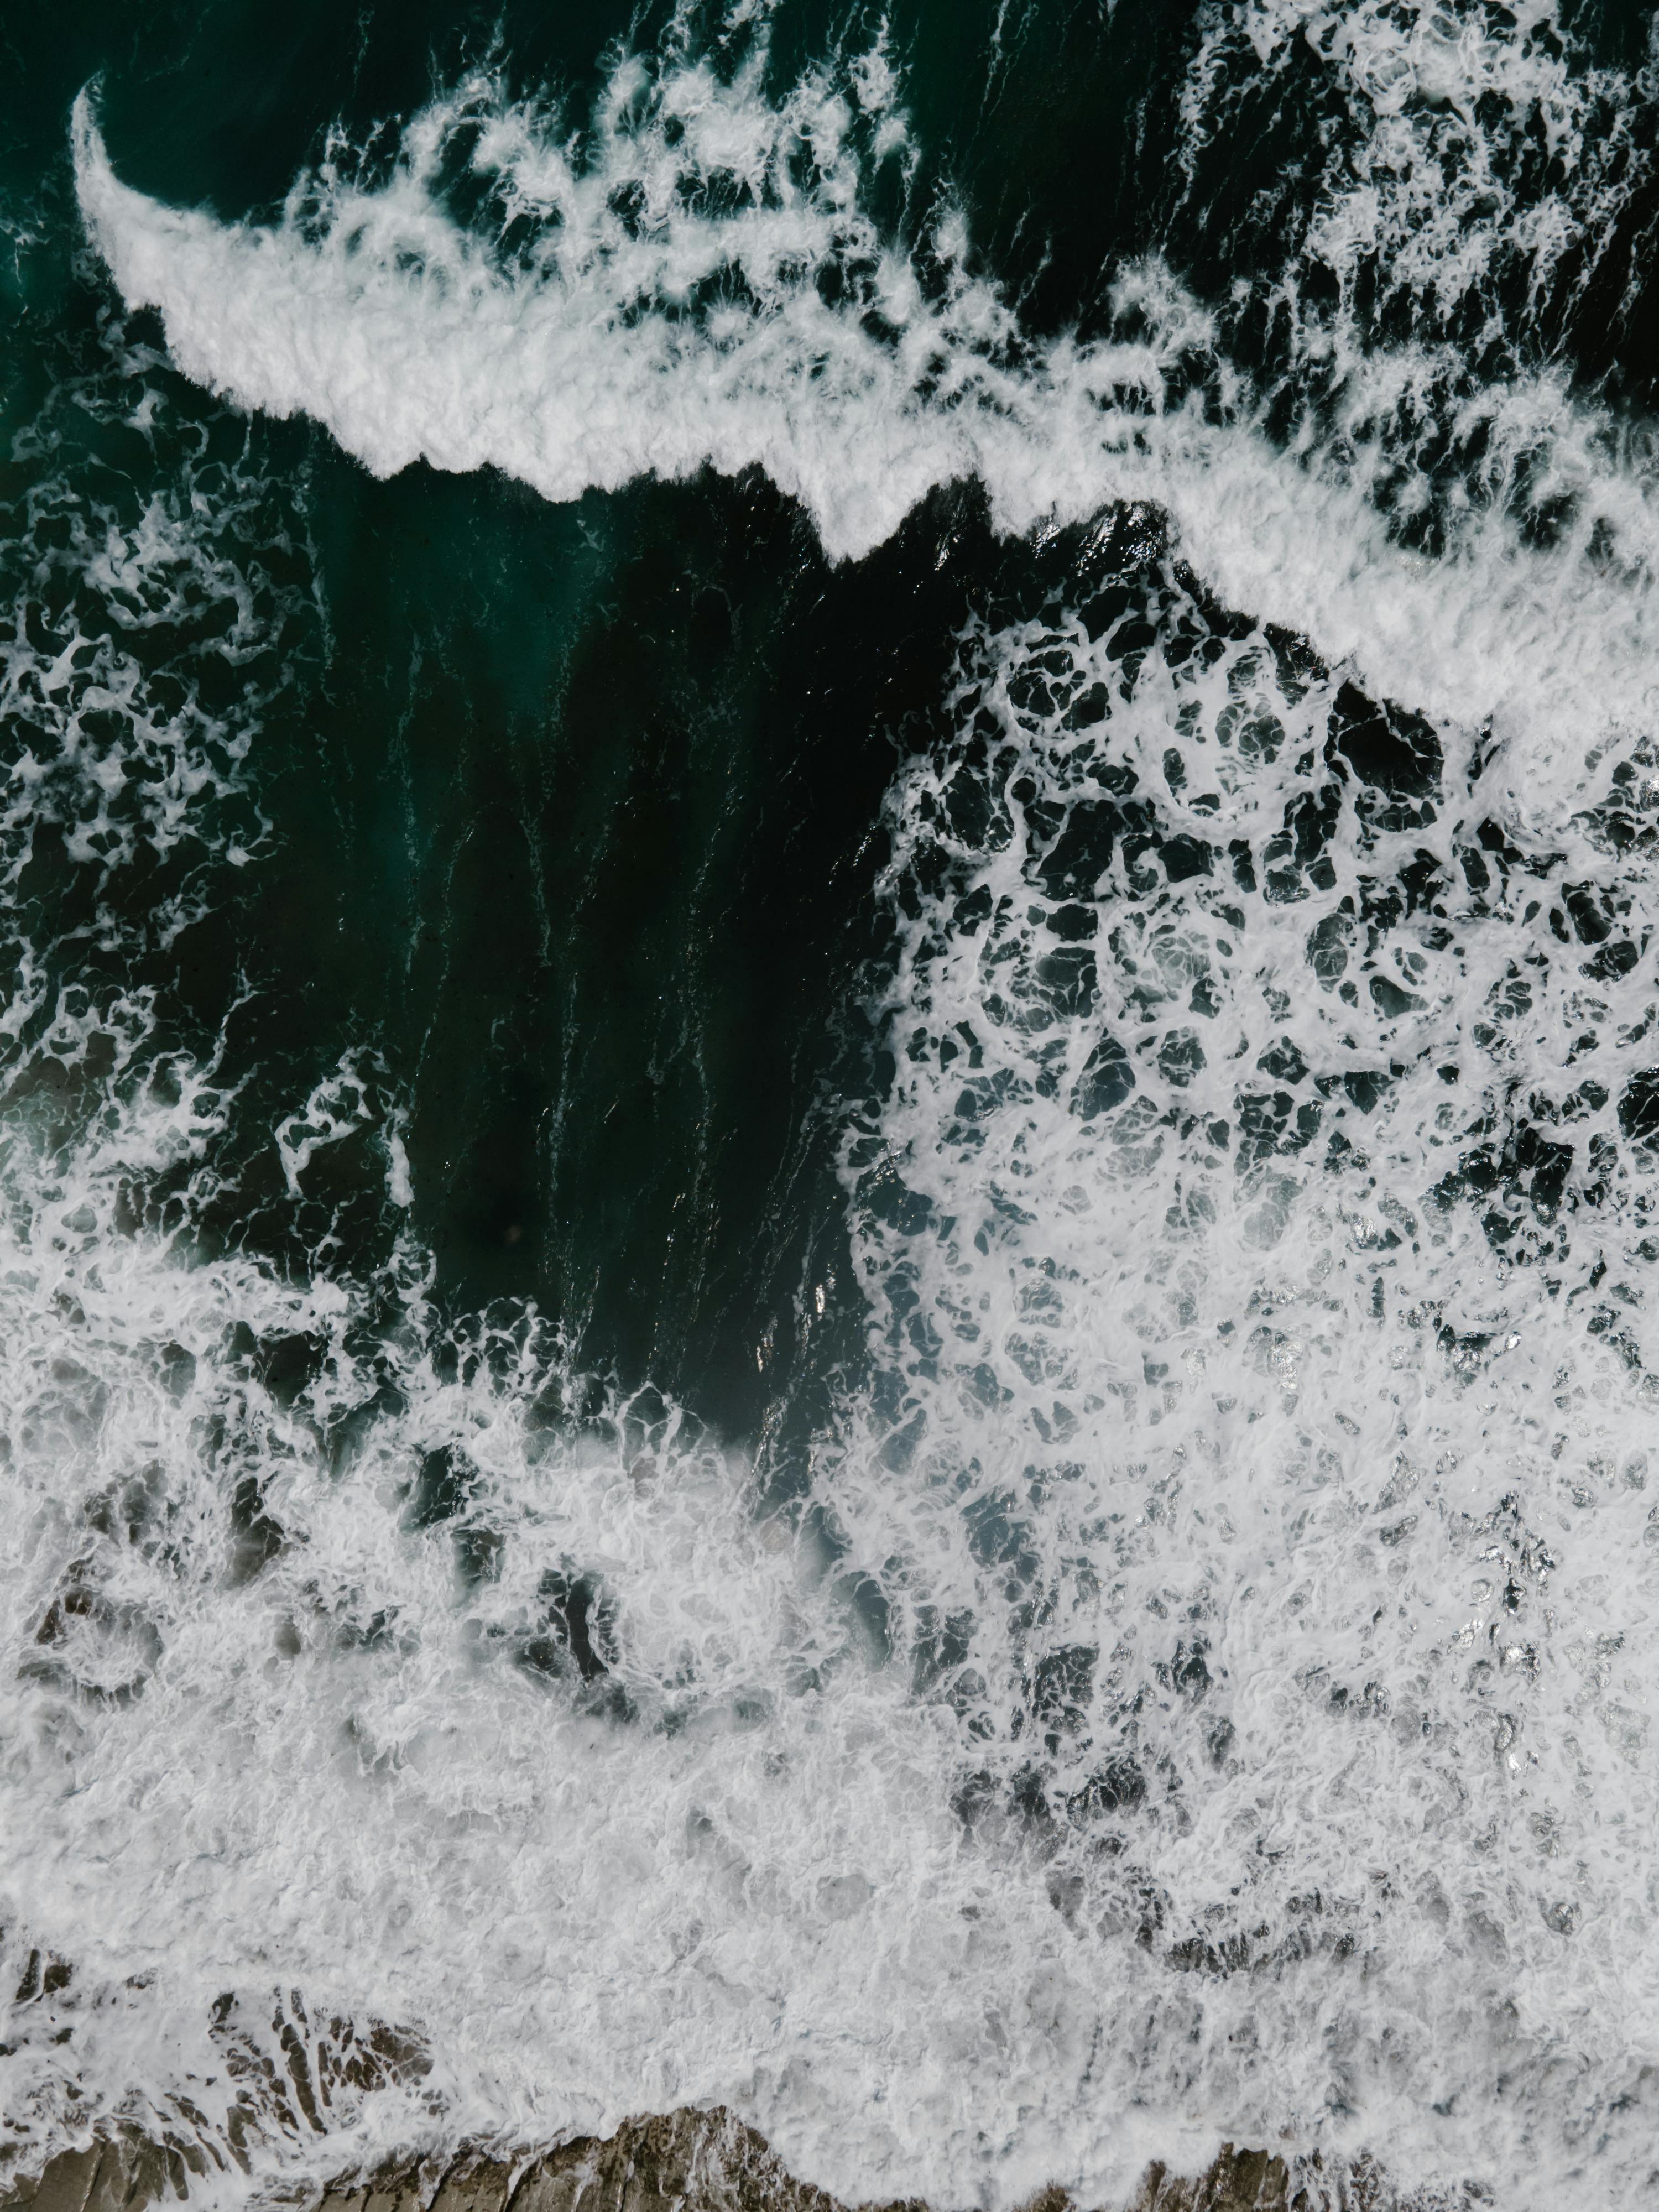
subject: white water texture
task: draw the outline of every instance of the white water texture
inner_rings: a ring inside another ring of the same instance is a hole
[[[162,208],[118,183],[83,103],[75,140],[82,210],[126,302],[159,306],[175,363],[241,407],[313,415],[372,467],[500,465],[550,495],[757,462],[854,558],[938,482],[978,476],[1003,527],[1079,524],[1066,589],[963,642],[951,732],[890,794],[894,960],[871,988],[894,1071],[846,1121],[843,1163],[869,1364],[817,1447],[804,1510],[758,1519],[749,1466],[655,1395],[600,1404],[538,1318],[446,1333],[406,1233],[381,1275],[289,1280],[191,1239],[233,1099],[120,994],[14,993],[0,1233],[0,1768],[7,2127],[25,2162],[125,2113],[169,2135],[222,2196],[400,2143],[526,2142],[699,2099],[734,2103],[799,2171],[847,2196],[1011,2206],[1048,2180],[1109,2203],[1152,2157],[1197,2164],[1223,2140],[1380,2155],[1402,2181],[1483,2182],[1512,2209],[1632,2202],[1651,2165],[1659,2034],[1653,1865],[1659,1593],[1654,1419],[1659,758],[1650,742],[1652,486],[1639,441],[1566,390],[1513,316],[1508,355],[1477,380],[1449,336],[1458,302],[1529,254],[1536,283],[1609,218],[1607,130],[1648,93],[1565,58],[1546,17],[1243,5],[1201,19],[1182,137],[1194,180],[1243,79],[1311,64],[1344,128],[1278,290],[1290,333],[1271,392],[1228,367],[1227,328],[1156,266],[1122,273],[1123,338],[1030,342],[948,222],[927,283],[860,210],[868,166],[912,158],[883,54],[771,103],[684,56],[619,67],[580,162],[558,117],[471,84],[410,125],[390,174],[356,183],[343,149],[264,230]],[[205,872],[259,859],[240,769],[301,604],[269,581],[296,542],[234,466],[134,526],[77,509],[22,580],[4,680],[27,743],[5,820],[18,870],[38,818],[94,870],[194,836]],[[290,1187],[344,1129],[379,1127],[392,1211],[410,1195],[395,1119],[365,1060],[302,1101],[277,1134]],[[1388,351],[1343,285],[1363,255],[1415,307],[1410,347]],[[1542,118],[1565,158],[1547,201],[1509,191],[1504,136]],[[185,640],[169,689],[122,659],[122,630],[167,610]],[[462,133],[494,214],[462,228],[437,181]],[[1462,425],[1425,514],[1412,456],[1437,408]],[[246,653],[252,675],[210,716],[191,659]],[[320,1346],[297,1393],[274,1381],[273,1346]]]
[[[932,486],[976,477],[1005,530],[1085,518],[1114,498],[1153,498],[1176,519],[1187,556],[1227,600],[1301,631],[1384,692],[1524,744],[1515,803],[1553,793],[1559,720],[1635,726],[1651,717],[1655,526],[1652,466],[1613,420],[1572,404],[1559,372],[1502,346],[1476,380],[1454,334],[1480,308],[1490,338],[1502,279],[1530,307],[1571,263],[1580,290],[1596,279],[1611,212],[1638,192],[1650,163],[1629,124],[1648,87],[1570,66],[1537,0],[1505,36],[1481,12],[1366,4],[1343,12],[1256,1],[1203,15],[1182,119],[1188,166],[1233,128],[1241,78],[1296,97],[1290,63],[1316,55],[1341,128],[1318,190],[1297,170],[1315,219],[1263,209],[1264,222],[1300,230],[1278,283],[1255,296],[1291,334],[1276,387],[1261,392],[1229,366],[1224,327],[1153,260],[1119,272],[1115,296],[1127,339],[1030,341],[973,258],[960,216],[940,216],[917,257],[885,237],[860,206],[861,185],[914,158],[886,52],[801,82],[780,106],[763,97],[763,48],[728,82],[688,53],[622,64],[580,133],[556,110],[503,103],[493,78],[474,80],[410,123],[391,173],[368,176],[344,145],[296,183],[276,228],[224,224],[145,198],[114,176],[84,94],[73,129],[81,210],[125,301],[159,307],[179,366],[244,407],[315,417],[372,470],[497,467],[558,501],[636,478],[758,466],[807,507],[832,556],[854,558],[884,539]],[[1432,498],[1450,559],[1414,556],[1397,528]],[[483,219],[459,223],[443,188],[459,162],[488,193]],[[1300,419],[1288,458],[1259,428],[1287,399]],[[1560,179],[1543,192],[1525,159],[1541,134]],[[1404,314],[1407,343],[1370,342]],[[1527,522],[1544,514],[1554,543],[1540,550]]]

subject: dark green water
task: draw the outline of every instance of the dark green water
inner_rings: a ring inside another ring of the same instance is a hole
[[[345,1147],[296,1213],[264,1133],[352,1048],[372,1048],[386,1095],[407,1101],[416,1217],[451,1311],[532,1297],[568,1328],[582,1362],[691,1395],[724,1427],[753,1435],[777,1389],[753,1356],[835,1242],[839,1203],[812,1109],[838,1062],[854,968],[876,948],[870,887],[883,854],[878,809],[895,754],[938,725],[956,633],[1003,592],[1042,589],[1029,554],[994,543],[972,488],[942,494],[867,562],[832,568],[808,526],[762,480],[642,488],[556,509],[494,474],[454,482],[421,468],[380,484],[304,426],[228,420],[179,392],[185,415],[286,487],[284,584],[305,601],[287,626],[251,781],[269,859],[138,971],[187,1045],[203,1049],[240,994],[226,1069],[253,1085],[230,1139],[225,1195],[198,1228],[298,1266],[324,1234],[359,1260],[374,1250],[376,1192]],[[599,10],[286,12],[219,6],[12,27],[5,182],[18,230],[8,286],[7,421],[15,434],[70,378],[100,374],[106,300],[79,245],[65,151],[69,102],[94,80],[121,174],[165,199],[236,218],[271,210],[333,129],[367,144],[479,61],[501,56],[510,92],[563,91],[578,110],[618,45],[661,38],[658,17]],[[993,9],[921,11],[900,35],[925,161],[909,191],[908,225],[942,191],[965,197],[987,247],[1040,328],[1088,319],[1111,258],[1154,236],[1184,25],[1163,9],[1034,19],[987,88]],[[20,888],[49,941],[105,902],[137,920],[187,872],[137,868],[112,887],[64,867],[45,832]],[[52,449],[131,517],[168,477],[168,456],[60,401]],[[866,33],[859,19],[802,9],[778,21],[768,72],[777,82]]]
[[[372,1043],[387,1093],[407,1100],[419,1223],[453,1310],[534,1296],[568,1328],[586,1362],[708,1399],[720,1422],[752,1434],[770,1390],[753,1380],[753,1348],[786,1312],[838,1209],[811,1125],[856,963],[871,953],[879,802],[894,756],[937,726],[956,634],[970,614],[1044,587],[1027,553],[993,543],[972,487],[942,494],[867,562],[832,568],[802,520],[762,481],[639,489],[556,509],[492,474],[453,483],[421,468],[380,485],[304,426],[228,419],[177,394],[222,457],[240,449],[288,488],[286,584],[307,603],[289,624],[252,778],[270,860],[138,974],[198,1049],[243,988],[227,1068],[250,1079],[249,1152],[206,1231],[298,1262],[341,1206],[344,1247],[374,1235],[346,1155],[309,1216],[285,1206],[277,1161],[254,1137],[351,1049]],[[4,185],[10,216],[5,422],[15,437],[70,379],[100,374],[107,298],[78,240],[65,146],[69,103],[94,81],[118,170],[140,189],[232,219],[271,211],[330,134],[390,154],[399,120],[481,63],[497,62],[507,96],[558,91],[578,116],[617,51],[663,40],[664,10],[328,9],[85,9],[9,27]],[[1161,247],[1205,295],[1273,269],[1308,213],[1334,109],[1279,80],[1239,88],[1242,127],[1207,150],[1189,190],[1171,178],[1192,10],[1054,7],[1010,18],[989,6],[909,11],[890,22],[921,156],[904,193],[877,188],[873,213],[905,239],[945,194],[963,208],[981,257],[1036,332],[1100,326],[1108,283],[1128,256]],[[52,451],[131,515],[167,477],[170,456],[60,400]],[[44,833],[21,889],[52,939],[105,902],[139,917],[173,885],[144,867],[109,887],[63,867]],[[1603,299],[1574,300],[1566,355],[1647,391],[1644,286],[1610,342]],[[859,13],[792,7],[775,18],[766,73],[774,87],[872,33]],[[1610,60],[1639,53],[1646,18],[1630,9],[1577,25]],[[733,60],[748,43],[690,11],[685,37]],[[9,496],[21,501],[39,465],[13,462]],[[1620,217],[1640,236],[1649,203],[1635,193]]]
[[[1650,9],[1488,3],[463,8],[203,2],[0,19],[0,1967],[18,1990],[0,2047],[0,2182],[98,2128],[170,2129],[227,2191],[402,2148],[544,2140],[684,2102],[729,2103],[841,2194],[1009,2207],[1051,2179],[1103,2203],[1156,2156],[1197,2169],[1224,2138],[1491,2188],[1505,2208],[1635,2202],[1650,2142],[1659,1537],[1650,1507],[1659,821],[1655,261],[1659,136]]]

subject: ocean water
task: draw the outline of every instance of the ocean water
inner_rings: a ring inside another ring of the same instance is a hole
[[[1640,2203],[1659,2184],[1659,42],[1650,10],[1546,0],[1045,0],[539,8],[100,3],[0,21],[0,2176],[127,2123],[172,2138],[227,2206],[402,2150],[543,2143],[687,2104],[725,2103],[836,2195],[1008,2211],[1047,2183],[1109,2203],[1156,2158],[1194,2172],[1226,2141],[1540,2211]]]

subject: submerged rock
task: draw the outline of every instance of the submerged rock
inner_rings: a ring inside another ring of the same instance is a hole
[[[394,2162],[340,2178],[322,2191],[275,2190],[265,2201],[299,2212],[848,2212],[835,2197],[792,2176],[762,2136],[723,2108],[630,2119],[608,2139],[580,2138],[550,2151],[506,2158],[471,2148],[453,2158]],[[1182,2177],[1158,2161],[1148,2169],[1132,2203],[1111,2212],[1438,2212],[1438,2195],[1397,2193],[1371,2160],[1326,2168],[1316,2157],[1293,2168],[1265,2150],[1237,2150],[1229,2144],[1205,2172]],[[127,2135],[61,2154],[34,2181],[14,2181],[0,2199],[0,2212],[138,2212],[183,2198],[213,2203],[213,2184],[173,2146]],[[1026,2212],[1079,2212],[1069,2195],[1056,2187],[1035,2198]],[[863,2208],[861,2212],[929,2212],[916,2200]]]

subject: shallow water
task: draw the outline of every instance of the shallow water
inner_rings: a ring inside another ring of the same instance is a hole
[[[12,28],[3,149],[4,1109],[0,1128],[0,1805],[4,2142],[20,2168],[122,2121],[199,2143],[225,2199],[402,2151],[609,2132],[630,2112],[722,2103],[837,2197],[1008,2207],[1049,2181],[1104,2203],[1157,2157],[1196,2171],[1224,2141],[1381,2159],[1403,2184],[1479,2182],[1508,2208],[1632,2202],[1652,2168],[1658,1475],[1651,1461],[1659,1115],[1651,254],[1656,123],[1648,15],[1540,4],[817,9],[267,11],[224,0]]]

